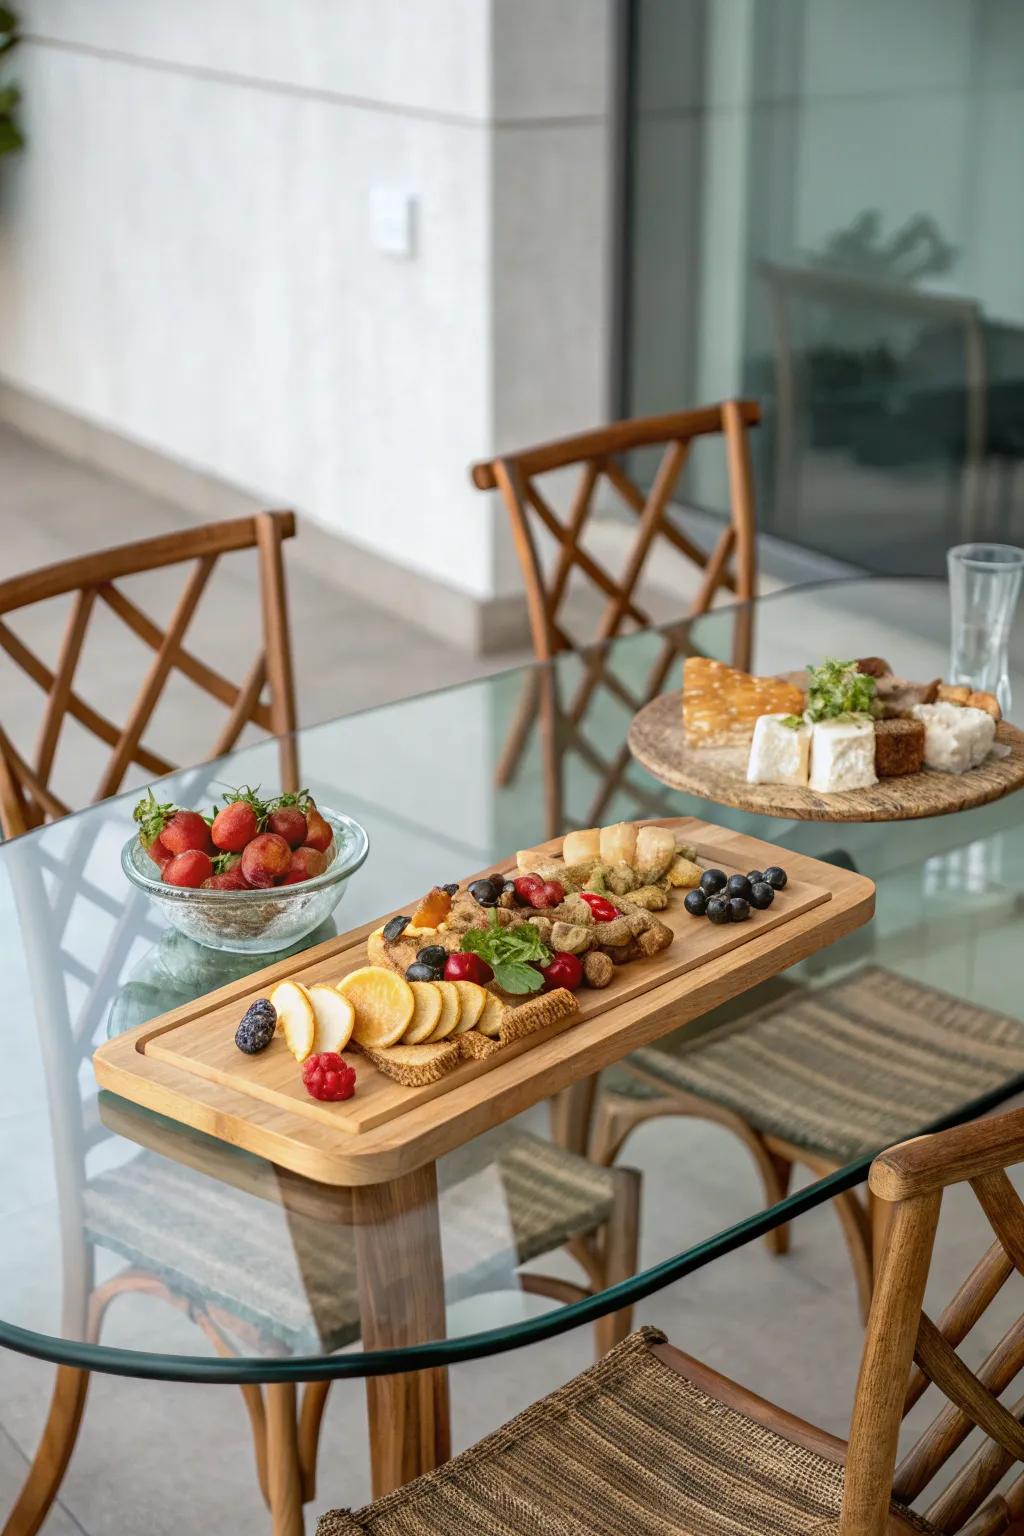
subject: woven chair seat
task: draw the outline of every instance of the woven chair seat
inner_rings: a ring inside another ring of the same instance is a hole
[[[94,1178],[84,1192],[86,1237],[163,1281],[176,1295],[218,1309],[258,1331],[271,1352],[330,1353],[360,1337],[355,1245],[352,1228],[291,1213],[152,1153],[144,1153],[123,1166]],[[514,1268],[600,1227],[612,1212],[615,1185],[609,1172],[532,1135],[503,1131],[489,1138],[492,1160],[481,1169],[479,1152],[473,1164],[453,1160],[452,1181],[440,1190],[439,1206],[449,1301],[507,1281]]]
[[[650,1346],[665,1339],[656,1329],[645,1329],[631,1335],[593,1367],[448,1463],[359,1511],[331,1510],[320,1519],[316,1536],[504,1536],[704,1536],[823,1536],[835,1530],[843,1490],[843,1465],[791,1441],[742,1412],[712,1398],[652,1352]],[[906,1530],[934,1536],[933,1528],[916,1516],[894,1506]]]
[[[733,1111],[757,1129],[842,1162],[882,1149],[1024,1073],[1024,1024],[873,965],[817,991],[798,990],[696,1040],[640,1049],[627,1058],[669,1088],[675,1087]],[[605,1081],[630,1095],[657,1096],[658,1088],[621,1070]]]

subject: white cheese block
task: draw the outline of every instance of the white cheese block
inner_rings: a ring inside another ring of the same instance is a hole
[[[869,720],[826,720],[814,724],[811,738],[809,788],[819,793],[832,793],[874,786],[877,782],[875,768],[874,723]]]
[[[747,768],[747,781],[751,783],[793,785],[807,785],[811,727],[804,722],[794,728],[781,723],[788,717],[780,714],[762,715],[756,719]]]
[[[984,710],[940,701],[933,705],[915,705],[911,713],[925,725],[925,767],[937,771],[961,773],[980,764],[991,749],[995,734],[995,721]]]

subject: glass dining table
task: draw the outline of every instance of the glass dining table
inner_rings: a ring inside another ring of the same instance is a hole
[[[431,1466],[448,1451],[446,1367],[594,1325],[599,1349],[619,1335],[633,1304],[863,1181],[876,1146],[790,1194],[767,1200],[753,1172],[739,1195],[745,1218],[695,1232],[684,1183],[671,1203],[645,1201],[641,1175],[588,1158],[588,1125],[612,1077],[547,1102],[507,1103],[500,1123],[437,1159],[437,1259],[444,1295],[428,1295],[401,1255],[417,1211],[398,1199],[377,1201],[369,1245],[357,1200],[97,1088],[90,1055],[103,1042],[281,958],[217,953],[168,928],[119,870],[137,789],[0,846],[0,951],[5,1001],[0,1017],[3,1240],[0,1244],[0,1344],[60,1366],[44,1444],[8,1529],[26,1530],[56,1492],[73,1445],[89,1373],[242,1385],[256,1435],[258,1472],[277,1536],[296,1536],[312,1489],[325,1392],[334,1378],[365,1378],[375,1488],[379,1492]],[[1024,833],[1015,796],[951,815],[904,822],[839,824],[760,817],[685,796],[661,785],[629,757],[625,732],[653,677],[664,691],[679,686],[683,654],[732,658],[738,632],[751,646],[755,672],[786,670],[829,655],[884,655],[908,678],[940,676],[948,663],[948,591],[938,581],[867,578],[801,587],[608,643],[597,657],[572,654],[313,726],[297,733],[301,779],[320,804],[351,815],[368,830],[371,854],[332,919],[298,948],[359,927],[437,884],[462,878],[569,829],[637,817],[694,816],[773,843],[870,877],[878,889],[874,921],[787,970],[786,979],[810,996],[871,966],[1014,1021],[1024,992],[1024,952],[1014,937],[1024,892]],[[159,782],[158,799],[205,806],[227,785],[277,783],[279,742],[260,741]],[[982,1113],[1024,1088],[1024,1052],[981,1091],[927,1107],[915,1101],[893,1140]],[[143,1298],[127,1325],[113,1326],[119,1297]],[[591,676],[583,711],[571,707],[581,679]],[[765,991],[758,983],[743,998],[754,1009]],[[553,1277],[544,1262],[563,1248]],[[714,1015],[686,1028],[713,1029]]]

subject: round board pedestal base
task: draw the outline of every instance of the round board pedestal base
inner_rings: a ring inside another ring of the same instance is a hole
[[[996,800],[1024,786],[1024,733],[1004,720],[997,727],[996,742],[1009,750],[1003,755],[991,756],[979,767],[959,775],[928,771],[882,780],[875,787],[824,795],[802,787],[746,783],[747,749],[688,749],[683,724],[681,691],[658,697],[637,713],[629,730],[628,744],[633,756],[658,780],[670,787],[738,809],[778,818],[840,822],[866,822],[916,819],[970,809]]]

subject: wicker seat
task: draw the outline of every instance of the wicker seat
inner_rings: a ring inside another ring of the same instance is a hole
[[[835,1531],[844,1483],[843,1444],[772,1409],[778,1423],[794,1429],[793,1439],[715,1395],[716,1384],[727,1398],[737,1392],[733,1385],[671,1349],[656,1353],[665,1336],[652,1328],[631,1335],[599,1363],[445,1465],[359,1511],[329,1511],[319,1522],[316,1536],[560,1536],[808,1536]],[[915,1516],[894,1509],[908,1531],[931,1533],[933,1528]]]
[[[284,1349],[291,1353],[331,1353],[358,1338],[360,1329],[355,1246],[351,1227],[327,1225],[311,1217],[281,1212],[281,1233],[253,1218],[253,1201],[230,1186],[148,1152],[90,1182],[83,1197],[88,1240],[117,1253],[161,1280],[174,1295],[215,1310],[253,1329],[270,1350]],[[610,1218],[616,1196],[612,1174],[541,1139],[518,1132],[495,1137],[493,1194],[464,1196],[470,1167],[453,1169],[454,1179],[440,1194],[440,1210],[451,1282],[449,1300],[488,1288],[488,1281],[499,1282],[515,1267],[596,1230]]]

